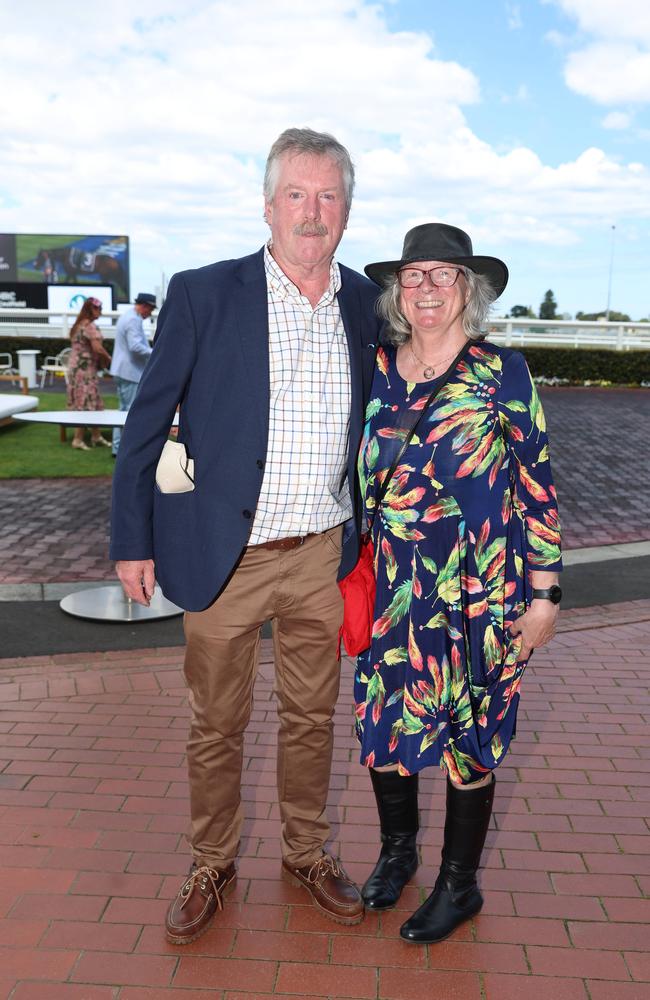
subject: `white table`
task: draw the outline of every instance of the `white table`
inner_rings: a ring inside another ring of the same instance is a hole
[[[20,375],[27,378],[29,388],[33,388],[37,386],[36,369],[36,357],[42,352],[32,349],[21,349],[16,352],[18,357],[18,366]]]
[[[148,608],[126,598],[120,585],[109,585],[105,587],[92,588],[72,593],[60,601],[60,608],[68,614],[86,619],[132,623],[169,617],[182,614],[184,610],[164,598],[158,586]],[[60,426],[63,441],[66,426],[87,426],[108,427],[123,426],[127,416],[127,411],[106,409],[101,411],[75,410],[43,411],[15,414],[14,418],[29,422],[56,425]],[[174,416],[173,425],[178,425],[178,415]]]
[[[103,587],[89,588],[71,593],[60,601],[60,608],[69,615],[86,619],[102,621],[127,622],[134,623],[172,617],[183,614],[183,610],[164,597],[158,585],[149,606],[144,606],[126,597],[120,584],[114,584]]]
[[[70,426],[95,427],[123,427],[128,415],[127,411],[108,409],[95,411],[85,410],[62,410],[44,411],[16,414],[15,419],[31,422],[56,425],[60,426],[60,436],[62,441],[66,440],[66,427]],[[173,426],[178,426],[178,415],[176,414],[173,421]]]

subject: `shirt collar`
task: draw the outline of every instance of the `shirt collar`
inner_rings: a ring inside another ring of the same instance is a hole
[[[271,243],[270,239],[264,248],[264,264],[267,282],[271,292],[281,298],[290,298],[297,302],[304,298],[298,288],[284,272],[274,258],[271,252]],[[326,306],[331,305],[341,287],[341,276],[338,264],[333,258],[330,265],[330,278],[328,287],[319,300],[318,306]]]

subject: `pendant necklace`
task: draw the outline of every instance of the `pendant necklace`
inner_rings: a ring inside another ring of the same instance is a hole
[[[457,352],[452,353],[448,357],[444,358],[432,365],[429,365],[417,356],[414,351],[411,343],[409,343],[409,348],[414,360],[424,367],[422,373],[425,379],[429,380],[434,377],[436,369],[454,357]]]

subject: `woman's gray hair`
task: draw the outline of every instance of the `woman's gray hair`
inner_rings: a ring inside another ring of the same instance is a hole
[[[265,200],[270,203],[273,201],[279,170],[281,157],[287,152],[293,155],[308,154],[318,156],[327,156],[334,160],[341,170],[348,213],[351,206],[355,180],[354,167],[348,150],[330,134],[317,132],[307,128],[291,128],[284,131],[276,140],[271,147],[266,164],[263,189]]]
[[[488,278],[465,267],[460,269],[468,286],[469,297],[462,315],[462,324],[465,335],[471,340],[479,340],[485,336],[484,327],[487,321],[491,305],[496,297],[494,290]],[[405,343],[411,338],[411,327],[400,308],[401,288],[396,274],[390,276],[384,289],[377,300],[376,307],[377,312],[386,321],[387,326],[383,332],[383,339],[397,347]]]

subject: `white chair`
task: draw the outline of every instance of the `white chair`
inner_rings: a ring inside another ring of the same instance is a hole
[[[22,382],[18,370],[14,367],[12,355],[8,352],[0,352],[0,380],[14,383],[20,387],[22,386]],[[26,392],[26,388],[23,390]]]
[[[11,354],[7,352],[2,352],[0,355],[0,373],[5,374],[14,374],[16,371],[13,365],[13,359]]]
[[[60,352],[57,356],[46,356],[40,370],[40,388],[44,388],[48,375],[52,381],[58,376],[63,376],[67,386],[68,382],[68,366],[71,352],[71,348],[67,347]]]

